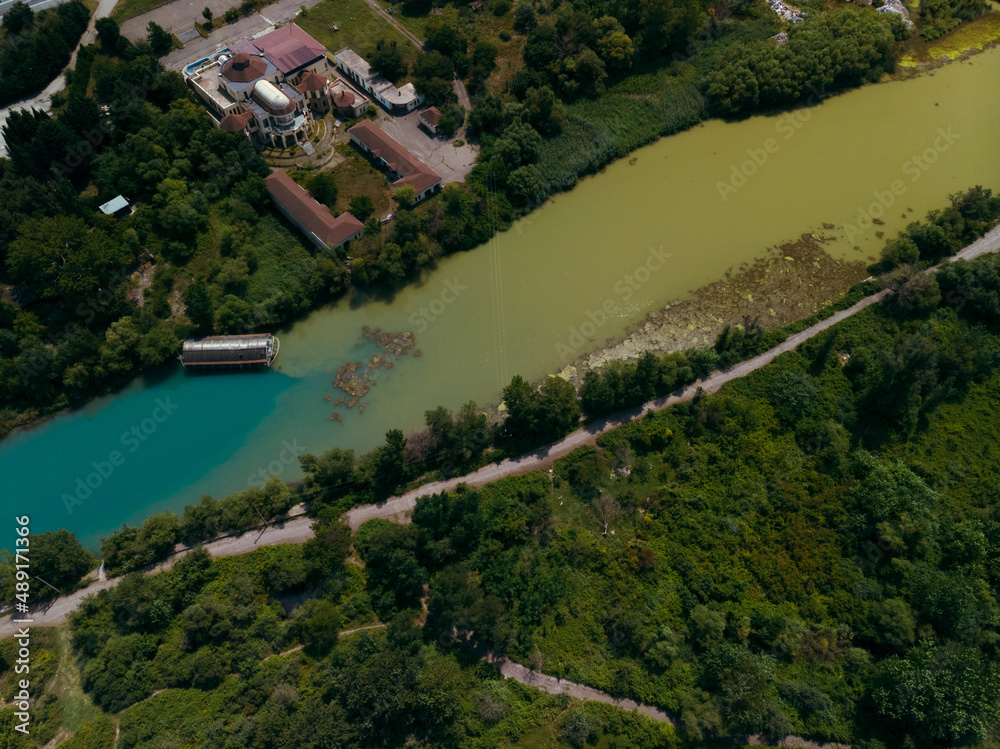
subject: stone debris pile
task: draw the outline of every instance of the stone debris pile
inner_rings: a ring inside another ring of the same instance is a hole
[[[913,21],[911,21],[908,9],[902,4],[900,0],[886,0],[882,6],[877,8],[877,12],[882,13],[894,13],[900,15],[904,19],[908,26],[912,26]]]
[[[790,7],[780,0],[769,0],[772,10],[785,20],[793,23],[797,23],[804,20],[803,14],[798,10]]]
[[[344,405],[348,408],[358,407],[359,412],[363,413],[367,404],[360,401],[376,384],[377,372],[381,369],[393,369],[394,359],[400,356],[410,355],[417,357],[421,355],[420,350],[415,348],[415,336],[411,331],[395,332],[387,332],[378,327],[373,329],[366,325],[362,327],[362,336],[383,351],[374,353],[367,362],[358,361],[348,362],[339,367],[333,385],[345,393],[332,402],[334,407]],[[335,412],[329,418],[334,421],[342,421],[341,415]],[[325,395],[324,402],[330,403],[331,395]]]

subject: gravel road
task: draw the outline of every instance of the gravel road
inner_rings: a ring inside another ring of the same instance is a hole
[[[881,291],[790,337],[774,348],[758,356],[738,364],[724,372],[717,372],[676,394],[649,401],[641,407],[617,414],[579,429],[558,442],[518,457],[487,466],[471,474],[444,481],[432,482],[381,503],[354,508],[344,515],[352,530],[372,518],[382,518],[406,523],[419,497],[453,490],[461,484],[477,487],[501,478],[546,468],[554,461],[582,445],[593,444],[598,436],[616,427],[642,417],[647,410],[658,411],[692,399],[699,389],[714,394],[725,384],[761,368],[783,353],[792,351],[805,341],[884,298],[887,292]],[[254,531],[204,544],[213,557],[246,553],[262,546],[290,543],[302,543],[313,537],[310,519],[302,515],[305,507],[298,505],[290,511],[288,519],[271,525],[262,532]],[[64,621],[85,596],[115,586],[120,578],[98,579],[86,588],[59,599],[32,613],[33,626],[54,626]],[[961,251],[953,258],[971,259],[983,254],[1000,251],[1000,225]],[[11,637],[18,629],[9,616],[0,621],[0,638]],[[179,547],[174,554],[151,571],[168,569],[189,550]]]

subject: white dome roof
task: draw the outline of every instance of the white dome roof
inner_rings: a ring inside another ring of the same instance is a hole
[[[273,113],[287,109],[291,104],[290,99],[273,84],[269,81],[265,80],[259,80],[254,86],[254,92]]]

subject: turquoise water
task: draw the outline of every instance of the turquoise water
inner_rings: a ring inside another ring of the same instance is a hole
[[[996,139],[1000,93],[1000,48],[918,79],[862,88],[800,113],[800,128],[782,136],[781,117],[756,117],[737,123],[711,122],[646,147],[556,198],[485,247],[446,258],[421,281],[384,300],[349,299],[320,310],[279,334],[281,349],[276,368],[266,372],[187,376],[175,365],[157,379],[138,380],[123,391],[19,433],[0,443],[0,473],[5,479],[0,516],[30,515],[35,533],[66,526],[91,548],[123,522],[136,523],[164,508],[179,511],[205,493],[220,497],[259,483],[271,472],[288,481],[301,477],[296,454],[347,446],[361,453],[381,443],[388,428],[419,428],[425,411],[442,404],[455,409],[468,400],[495,404],[501,387],[516,372],[534,381],[595,349],[667,302],[723,277],[727,271],[766,255],[769,247],[830,223],[843,238],[827,246],[834,256],[862,260],[875,256],[883,243],[872,226],[853,238],[848,228],[876,197],[898,182],[904,195],[878,228],[889,238],[914,218],[946,204],[947,194],[978,184],[999,188],[1000,148]],[[331,385],[338,367],[348,361],[367,361],[376,348],[360,335],[364,325],[391,331],[413,330],[422,357],[398,357],[393,368],[376,370],[364,413],[323,400],[341,394]],[[718,184],[776,137],[781,145],[737,192],[722,197]],[[955,144],[931,152],[941,131],[955,132]],[[928,167],[911,175],[916,154],[923,154]],[[344,422],[329,419],[335,409]]]

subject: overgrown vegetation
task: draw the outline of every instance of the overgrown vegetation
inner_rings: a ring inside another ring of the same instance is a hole
[[[535,747],[541,730],[547,747],[580,746],[578,738],[605,738],[621,747],[675,747],[673,731],[606,705],[583,705],[502,680],[496,668],[481,662],[461,645],[425,632],[406,615],[376,624],[361,569],[344,563],[351,540],[349,530],[332,519],[318,520],[317,539],[302,546],[278,546],[213,562],[204,552],[193,552],[164,574],[128,576],[116,587],[87,600],[69,624],[84,687],[104,713],[80,727],[65,747],[96,749],[112,746],[150,749],[179,742],[225,749],[266,749],[280,745],[324,749],[391,746],[500,747],[522,738]],[[13,707],[0,710],[10,747],[42,747],[56,734],[61,722],[60,704],[52,678],[55,662],[49,641],[54,629],[33,636],[32,684],[37,686],[31,734],[25,739],[12,732]],[[12,694],[14,640],[0,642],[0,683]],[[344,637],[341,632],[367,625],[369,629]]]
[[[721,392],[633,422],[556,462],[553,475],[531,474],[484,487],[421,499],[407,527],[372,521],[361,529],[372,592],[395,588],[393,597],[377,597],[386,612],[411,605],[427,581],[434,626],[473,630],[491,646],[552,674],[665,707],[679,715],[691,740],[759,732],[775,738],[791,734],[867,747],[987,745],[997,729],[995,704],[1000,697],[996,587],[1000,569],[1000,516],[992,498],[999,479],[992,400],[999,385],[1000,329],[986,299],[997,293],[1000,261],[993,255],[948,267],[942,288],[960,278],[975,292],[916,314],[871,307]],[[374,549],[399,549],[411,559],[406,576],[393,577]]]
[[[0,28],[0,107],[39,92],[60,73],[68,63],[72,52],[87,26],[90,14],[86,6],[78,0],[73,0],[35,14],[24,2],[16,2],[5,10]]]
[[[17,564],[24,564],[27,559],[30,566],[29,588],[31,600],[44,601],[62,594],[67,594],[77,589],[84,575],[97,567],[98,563],[94,556],[81,545],[74,533],[61,529],[28,536],[28,546],[18,549],[24,553],[20,562],[6,549],[0,551],[0,600],[14,601],[17,590]]]
[[[1000,216],[1000,196],[994,196],[990,189],[977,186],[967,191],[950,196],[950,206],[946,209],[931,211],[924,222],[912,222],[897,239],[887,242],[882,251],[880,261],[870,266],[869,271],[875,275],[885,274],[902,266],[929,267],[952,255],[984,234]]]
[[[165,574],[127,576],[118,586],[84,602],[72,622],[85,688],[105,711],[118,712],[125,746],[154,746],[183,730],[187,737],[211,730],[217,746],[270,746],[274,736],[303,736],[303,725],[315,726],[316,746],[499,745],[501,736],[524,736],[526,723],[505,724],[518,699],[547,707],[535,716],[557,741],[583,747],[614,731],[620,746],[672,746],[672,735],[604,708],[569,706],[550,712],[551,701],[503,682],[444,634],[456,628],[532,667],[677,713],[691,742],[742,734],[797,735],[866,747],[961,746],[986,742],[997,729],[995,705],[1000,696],[996,588],[1000,574],[1000,517],[991,499],[1000,480],[996,441],[1000,353],[1000,256],[988,255],[973,261],[955,261],[929,277],[935,303],[904,307],[887,298],[723,390],[620,427],[555,463],[552,474],[535,473],[419,500],[410,525],[370,520],[352,539],[365,569],[345,564],[352,538],[340,522],[345,475],[355,484],[369,472],[368,492],[400,484],[418,443],[425,461],[475,461],[492,429],[471,403],[455,416],[443,409],[428,412],[425,437],[389,433],[385,446],[356,462],[349,450],[302,458],[317,511],[316,538],[301,547],[276,547],[213,562],[201,550],[190,553]],[[275,481],[258,493],[189,509],[173,524],[197,539],[216,527],[215,515],[245,523],[255,502],[277,512],[291,501]],[[607,381],[626,393],[679,368],[677,356],[607,370]],[[538,419],[542,403],[562,403],[562,384],[548,395],[515,378],[507,393],[513,420]],[[337,632],[377,620],[390,628],[340,642]],[[429,618],[423,631],[413,625],[426,596]],[[287,659],[272,656],[298,644],[306,650]],[[713,356],[730,349],[731,335],[721,336]],[[158,521],[141,531],[154,546]],[[504,440],[519,430],[500,428],[491,439]]]

